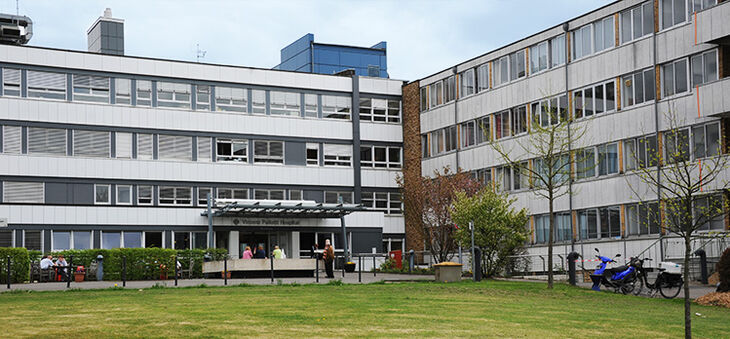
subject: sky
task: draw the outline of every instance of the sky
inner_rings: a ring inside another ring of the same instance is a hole
[[[314,33],[316,42],[362,46],[371,46],[381,41],[387,41],[388,69],[391,79],[417,80],[479,55],[528,36],[605,5],[614,0],[402,0],[396,1],[374,0],[257,0],[173,0],[19,0],[19,13],[32,18],[34,33],[29,45],[76,50],[87,50],[86,31],[108,6],[114,17],[125,19],[125,55],[195,61],[198,44],[206,53],[201,62],[265,68],[271,68],[279,63],[282,48],[307,33]],[[16,14],[16,0],[0,0],[0,12]]]

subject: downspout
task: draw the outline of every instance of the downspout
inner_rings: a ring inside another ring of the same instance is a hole
[[[564,46],[565,52],[565,69],[564,73],[565,87],[565,93],[568,105],[570,108],[570,101],[568,77],[568,69],[569,47],[568,43],[569,39],[569,23],[565,22],[563,25],[563,30],[565,34],[565,42]],[[573,189],[572,191],[573,180],[572,173],[569,177],[568,197],[569,201],[569,209],[571,225],[571,232],[578,225],[573,225]],[[575,237],[571,235],[571,252],[575,251]],[[571,122],[568,125],[568,140],[571,140]],[[572,144],[569,143],[568,148],[570,157],[572,155]],[[570,110],[567,115],[571,115]],[[567,106],[565,110],[569,110]],[[581,244],[582,246],[582,239]]]
[[[456,147],[455,162],[456,166],[455,171],[458,171],[460,167],[460,163],[459,159],[461,138],[460,134],[460,130],[458,120],[458,112],[457,103],[461,94],[458,90],[459,86],[457,78],[457,65],[452,68],[452,74],[454,77],[454,92],[455,96],[454,101],[454,121],[456,125],[456,133],[457,137],[456,139],[457,143]]]
[[[657,44],[656,37],[658,29],[658,4],[656,0],[653,0],[654,8],[654,31],[652,34],[652,66],[655,72],[655,91],[659,90],[662,85],[656,86],[656,77],[660,77],[660,73],[657,69],[657,60],[656,56],[657,52]],[[655,137],[657,141],[657,149],[660,149],[658,104],[659,98],[655,92],[655,97],[653,105],[655,126]],[[661,162],[657,162],[657,195],[658,205],[661,209],[661,187],[660,183],[661,179]],[[660,257],[661,261],[664,261],[663,236],[660,225],[659,243]],[[659,221],[661,224],[661,210],[659,210]]]

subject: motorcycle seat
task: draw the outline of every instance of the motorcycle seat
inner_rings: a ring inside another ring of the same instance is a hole
[[[622,272],[627,270],[628,268],[628,266],[626,265],[622,265],[622,266],[611,268],[606,270],[607,273],[613,274]]]

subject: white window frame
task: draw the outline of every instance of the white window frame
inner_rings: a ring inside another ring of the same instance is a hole
[[[131,106],[132,102],[132,87],[131,83],[132,83],[131,79],[127,78],[114,78],[115,86],[114,95],[115,101],[115,105],[124,105]],[[122,83],[127,83],[123,86]]]
[[[319,160],[319,154],[320,150],[319,143],[306,143],[305,148],[305,160],[306,166],[318,166],[320,165]],[[309,151],[313,149],[316,153],[316,159],[310,159],[309,156]]]
[[[217,188],[216,193],[217,200],[218,199],[242,199],[246,200],[251,198],[250,191],[248,188]],[[223,198],[221,197],[222,193],[229,193],[230,197],[231,198]],[[242,195],[246,197],[244,198],[238,198],[235,196],[240,196]],[[245,193],[246,194],[241,194],[241,193]]]
[[[244,88],[234,87],[216,86],[214,90],[215,92],[215,107],[216,111],[223,112],[248,113],[248,89]],[[264,110],[265,108],[265,102],[264,104]]]
[[[192,87],[190,83],[166,82],[158,81],[156,93],[157,97],[157,107],[166,108],[177,108],[190,109],[192,100]],[[170,99],[161,97],[161,94],[168,94],[172,97]]]
[[[251,92],[251,99],[250,99],[252,107],[251,112],[253,114],[266,114],[266,107],[267,103],[266,92],[265,90],[252,89]]]
[[[475,93],[483,92],[490,89],[489,65],[489,63],[485,63],[477,67],[476,74],[476,89]]]
[[[115,158],[120,159],[132,159],[133,152],[132,154],[133,145],[132,140],[133,134],[129,132],[115,132]]]
[[[579,27],[571,32],[571,39],[572,61],[579,60],[591,55],[594,53],[593,40],[593,23]],[[589,46],[587,52],[583,45],[584,39],[584,34],[588,34],[591,46]],[[581,52],[578,56],[577,49],[578,45],[576,35],[580,31],[580,47]]]
[[[475,78],[475,69],[471,68],[462,72],[459,77],[460,81],[460,86],[459,97],[464,98],[473,95],[477,93]]]
[[[21,96],[22,80],[22,72],[20,69],[10,68],[2,68],[3,96],[12,96],[19,97]]]
[[[285,144],[283,141],[269,140],[254,140],[253,143],[254,144],[253,151],[253,160],[255,164],[273,164],[282,165],[284,164]],[[266,143],[267,155],[256,155],[256,146],[260,143]],[[271,145],[274,143],[281,143],[281,155],[271,155]]]
[[[197,195],[197,202],[199,206],[207,206],[207,194],[211,194],[211,198],[216,198],[213,196],[213,192],[212,187],[198,187],[196,191]]]
[[[573,91],[572,106],[573,110],[572,114],[575,119],[587,119],[596,115],[609,114],[615,112],[618,106],[616,100],[617,89],[616,89],[616,80],[611,80],[584,87]],[[589,89],[591,90],[593,103],[591,115],[585,115],[585,92]],[[598,103],[598,99],[596,95],[596,88],[601,87],[603,92],[602,105],[602,112],[597,112]],[[613,85],[613,108],[609,109],[606,98],[607,96],[609,85]],[[581,93],[580,98],[582,104],[580,117],[578,117],[578,103],[577,94]]]
[[[45,183],[41,182],[28,182],[8,181],[6,180],[2,182],[3,188],[2,192],[3,198],[3,203],[30,203],[41,204],[45,203]],[[10,196],[11,193],[14,193],[20,197],[20,200]]]
[[[321,98],[322,119],[335,120],[351,120],[352,110],[352,96],[344,96],[322,95]]]
[[[549,40],[549,68],[558,67],[566,63],[566,43],[565,34],[562,34]],[[558,58],[557,62],[555,56],[556,52],[558,56],[562,56],[562,58]],[[556,48],[555,44],[558,44],[560,48]]]
[[[160,206],[192,206],[193,196],[192,187],[176,186],[158,186],[158,202]],[[173,195],[171,199],[161,197],[163,189],[167,190],[172,189]],[[184,192],[186,190],[189,192],[187,200],[189,200],[186,204],[185,201],[184,195],[179,197],[180,193]],[[163,202],[163,198],[165,200],[172,200],[172,203],[167,202]]]
[[[195,89],[195,99],[196,105],[195,110],[202,111],[210,111],[211,105],[212,95],[212,86],[206,85],[196,84]]]
[[[135,82],[135,95],[136,101],[135,106],[150,107],[152,106],[152,81],[148,80],[136,79]],[[144,84],[144,86],[141,85]]]
[[[137,195],[136,204],[139,205],[153,205],[154,203],[154,186],[152,185],[137,185],[136,190],[137,188]],[[142,188],[148,188],[149,190],[149,202],[141,202],[141,200],[147,198],[142,196],[140,192]]]
[[[119,205],[132,205],[133,196],[132,185],[116,185],[116,204]],[[122,202],[120,198],[120,193],[122,188],[125,188],[129,190],[129,201],[127,202]]]
[[[269,94],[270,115],[274,116],[278,116],[301,117],[301,93],[284,91],[270,91]]]
[[[27,97],[44,100],[59,100],[64,101],[69,97],[69,93],[67,93],[67,76],[65,73],[41,71],[29,70],[26,71],[27,77],[26,83],[27,91]],[[33,82],[34,74],[38,74],[39,78],[42,73],[49,74],[49,76],[55,76],[63,80],[56,83],[50,84],[34,86]]]
[[[661,65],[661,75],[662,99],[670,98],[681,95],[691,92],[690,86],[691,82],[691,75],[689,66],[690,62],[689,58],[685,57],[665,63],[666,64]],[[684,61],[686,80],[685,86],[685,90],[681,92],[677,92],[677,64],[682,62]],[[665,83],[668,78],[666,75],[666,67],[672,64],[672,78],[673,94],[667,94]]]
[[[352,149],[352,145],[342,144],[323,144],[323,157],[324,161],[323,165],[327,167],[351,167],[353,159]]]
[[[659,32],[681,25],[689,21],[687,17],[689,13],[688,8],[688,1],[684,1],[685,3],[685,9],[683,14],[684,16],[684,20],[678,22],[674,22],[675,12],[674,5],[676,0],[659,0],[658,6],[659,26]],[[671,15],[672,19],[672,24],[665,27],[663,11],[665,1],[669,1],[671,3],[672,11]]]
[[[319,108],[318,100],[318,95],[314,94],[304,93],[304,117],[309,118],[318,119],[318,106]]]
[[[110,103],[110,78],[108,77],[80,74],[72,74],[73,101],[105,103]]]
[[[348,203],[344,197],[349,195],[349,203],[351,203],[354,201],[353,198],[353,192],[341,191],[325,191],[324,194],[324,199],[325,203],[338,203],[338,205],[341,197],[342,199],[342,203]],[[327,197],[328,193],[331,194],[335,194],[338,201],[334,202],[327,202]]]
[[[216,162],[227,162],[244,163],[248,163],[249,153],[249,139],[236,139],[220,138],[216,138]],[[231,153],[225,155],[219,153],[218,144],[230,144],[230,149]],[[240,145],[245,145],[245,155],[235,155],[233,145]]]
[[[656,99],[656,76],[654,68],[649,68],[620,77],[621,81],[620,85],[621,85],[622,100],[621,104],[623,108],[654,102]],[[637,83],[636,79],[640,73],[642,78],[641,89],[643,95],[641,103],[637,103]],[[630,104],[625,100],[628,100],[626,84],[627,80],[631,82],[631,98],[634,102]],[[646,85],[651,84],[652,88],[651,97],[647,99]],[[647,78],[652,78],[648,83]],[[647,77],[650,73],[652,77]]]
[[[112,189],[110,184],[95,184],[94,187],[94,204],[97,205],[111,205],[111,201]],[[98,198],[97,192],[100,187],[106,187],[107,193],[107,200],[105,201],[99,201]]]
[[[689,61],[689,72],[688,77],[690,80],[690,89],[702,85],[718,80],[719,76],[719,53],[717,49],[712,49],[701,53],[690,56]],[[714,68],[715,75],[715,79],[707,79],[708,75],[706,72],[707,68],[705,56],[714,53],[715,65],[715,70]],[[702,83],[694,83],[694,71],[693,63],[692,61],[696,58],[700,58],[701,63]]]
[[[534,45],[530,47],[529,57],[530,65],[530,75],[537,74],[544,71],[550,69],[550,53],[549,44],[547,40]],[[545,65],[543,68],[540,62],[540,54],[544,50]],[[533,63],[536,63],[537,67],[533,67]]]
[[[143,160],[154,160],[154,138],[153,134],[145,133],[137,133],[136,135],[137,141],[136,146],[137,150],[136,155],[136,159]],[[141,146],[144,139],[146,146],[148,141],[149,151],[144,153],[143,154]]]

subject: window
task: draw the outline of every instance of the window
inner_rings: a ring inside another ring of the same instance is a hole
[[[198,205],[201,206],[207,206],[207,197],[209,193],[213,199],[214,197],[212,194],[212,188],[208,187],[199,187],[198,190]]]
[[[504,191],[508,191],[512,190],[512,172],[510,166],[502,166],[496,168],[496,181],[499,190]]]
[[[323,118],[328,119],[335,119],[350,120],[351,109],[352,101],[351,97],[347,96],[338,96],[322,95],[322,114]]]
[[[443,96],[443,81],[439,81],[429,85],[430,101],[430,107],[432,108],[440,105],[444,103]]]
[[[552,125],[557,124],[562,121],[568,121],[568,115],[567,111],[568,107],[568,103],[567,96],[561,96],[559,97],[555,97],[537,102],[531,103],[531,109],[533,116],[533,122],[541,126],[545,127],[552,124]]]
[[[724,204],[722,195],[718,194],[701,197],[695,200],[693,204],[693,216],[696,222],[704,221],[701,227],[700,225],[699,231],[724,230],[725,226],[724,217]]]
[[[431,147],[431,151],[430,153],[432,156],[440,154],[444,152],[444,144],[445,146],[444,137],[444,130],[443,129],[431,132],[430,131]]]
[[[363,167],[386,168],[401,168],[401,148],[392,146],[388,147],[384,146],[371,146],[367,145],[365,146],[361,146],[361,164]]]
[[[157,82],[157,103],[158,107],[167,107],[190,108],[191,104],[191,84],[164,82]]]
[[[22,144],[21,140],[22,136],[22,128],[19,126],[2,126],[2,143],[3,147],[2,151],[6,154],[21,154],[22,149]]]
[[[148,80],[136,80],[136,106],[146,106],[150,107],[152,104],[152,82]]]
[[[387,117],[387,122],[392,123],[399,123],[400,121],[401,107],[401,101],[397,100],[388,100]]]
[[[306,165],[311,166],[319,166],[319,143],[306,143]]]
[[[211,86],[205,85],[196,85],[195,90],[196,106],[196,110],[206,110],[204,111],[210,110],[211,96]]]
[[[492,79],[495,87],[508,82],[509,80],[509,57],[505,56],[493,61],[493,68],[492,70],[493,74]]]
[[[428,87],[421,87],[420,90],[420,111],[423,112],[429,109],[428,101]]]
[[[470,69],[465,71],[460,74],[460,87],[461,85],[460,93],[460,97],[465,97],[471,95],[475,93],[474,73],[474,69]]]
[[[399,193],[383,192],[362,192],[362,202],[363,206],[375,210],[382,211],[386,214],[397,215],[402,214],[401,207],[402,204]]]
[[[598,169],[598,175],[600,176],[613,174],[618,173],[618,143],[610,143],[608,144],[600,145],[597,147]]]
[[[177,250],[184,250],[189,249],[190,245],[190,232],[186,232],[176,231],[178,232],[174,232],[174,245],[173,247]]]
[[[141,185],[137,187],[137,204],[140,205],[151,205],[153,202],[153,186],[147,185]]]
[[[511,119],[512,135],[518,135],[527,132],[527,106],[518,106],[518,107],[511,109]]]
[[[678,130],[668,131],[664,133],[665,148],[665,158],[667,163],[684,162],[689,161],[691,157],[690,149],[689,129],[680,129]]]
[[[460,139],[461,143],[460,147],[465,148],[471,146],[475,144],[475,121],[471,121],[460,124],[461,130]]]
[[[484,185],[488,185],[486,184],[492,185],[492,169],[490,168],[484,168],[486,169],[481,169],[476,172],[476,179]]]
[[[713,6],[717,4],[717,0],[695,0],[690,2],[689,6],[690,6],[689,12],[698,12]]]
[[[301,116],[301,97],[300,93],[275,91],[270,91],[270,115],[295,116]]]
[[[561,35],[550,40],[550,59],[551,67],[553,67],[564,64],[566,59],[565,54],[565,35]]]
[[[50,72],[27,70],[27,93],[28,97],[34,98],[33,97],[50,99],[65,100],[66,98],[66,74]]]
[[[45,202],[44,189],[44,183],[40,182],[25,182],[3,181],[3,203],[36,203],[41,204]]]
[[[400,122],[400,101],[396,100],[369,98],[360,98],[359,109],[361,122],[362,121],[391,122],[396,123]]]
[[[323,148],[324,166],[342,166],[347,167],[351,166],[352,158],[352,145],[324,144]]]
[[[645,102],[653,101],[655,98],[655,72],[653,68],[642,71],[622,77],[621,83],[622,87],[622,106],[627,107]]]
[[[302,190],[289,190],[289,200],[295,200],[300,201],[298,200],[303,200],[302,195]]]
[[[72,78],[73,82],[73,101],[81,101],[96,102],[109,103],[110,79],[107,77],[73,74]]]
[[[499,139],[510,136],[510,122],[509,111],[505,111],[494,115],[495,125],[495,139]]]
[[[570,213],[568,212],[561,212],[559,213],[555,213],[554,241],[559,242],[564,241],[568,241],[572,239],[572,227]],[[535,216],[535,227],[536,243],[547,243],[549,235],[549,215],[541,215],[539,216]]]
[[[510,60],[510,80],[515,80],[523,77],[526,75],[525,54],[525,50],[521,50],[514,53],[510,54],[509,58]]]
[[[247,90],[243,88],[221,87],[215,86],[215,95],[216,111],[234,112],[246,113],[248,109],[248,105]],[[265,108],[265,101],[264,103],[264,110]],[[262,111],[261,113],[266,113]]]
[[[27,148],[28,154],[67,155],[67,150],[66,141],[67,133],[66,129],[28,127],[27,132]]]
[[[529,180],[530,176],[526,169],[528,168],[528,162],[523,162],[512,168],[513,176],[512,190],[517,190],[529,188]]]
[[[318,98],[316,94],[306,94],[304,95],[305,101],[305,117],[310,118],[318,118]]]
[[[576,170],[576,179],[590,178],[595,176],[595,147],[589,147],[579,150],[577,150],[575,154]]]
[[[594,41],[595,53],[615,46],[615,38],[614,17],[610,16],[594,23]]]
[[[217,193],[217,199],[249,199],[249,193],[248,189],[244,188],[235,189],[231,188],[218,188]]]
[[[110,157],[110,153],[111,133],[103,131],[77,130],[73,130],[73,152],[74,156],[95,157],[106,158]]]
[[[480,92],[489,89],[489,65],[487,62],[486,64],[480,65],[477,69],[477,80],[478,92]]]
[[[203,249],[207,248],[208,244],[207,243],[207,232],[192,232],[193,239],[193,248],[196,249]]]
[[[137,134],[137,159],[148,160],[153,159],[153,138],[152,134]]]
[[[284,160],[283,154],[284,152],[284,145],[282,141],[269,141],[256,140],[254,143],[254,163],[274,163],[283,164]]]
[[[422,158],[426,158],[429,157],[429,150],[428,135],[421,135],[421,144]]]
[[[212,138],[208,137],[202,137],[198,136],[197,139],[197,161],[202,162],[212,162]]]
[[[696,159],[715,156],[719,154],[720,146],[719,124],[716,122],[693,127],[692,132],[692,147],[695,160]]]
[[[451,151],[456,150],[457,146],[457,127],[455,126],[451,126],[444,129],[445,137],[445,151],[447,152]]]
[[[73,243],[73,248],[81,250],[89,249],[92,247],[91,240],[91,231],[72,231]]]
[[[593,209],[579,210],[577,213],[577,218],[581,239],[594,239],[616,237],[620,236],[620,210],[618,206],[611,206],[613,207],[608,207]]]
[[[247,153],[248,145],[248,140],[244,139],[216,139],[216,161],[229,161],[246,163],[248,160]]]
[[[132,186],[130,185],[117,185],[116,188],[117,188],[117,192],[116,203],[122,205],[131,205],[132,201]]]
[[[491,136],[490,117],[488,116],[476,120],[476,126],[475,124],[476,132],[475,131],[476,138],[476,144],[480,144],[491,141]]]
[[[614,81],[604,83],[578,90],[575,90],[573,94],[574,96],[574,115],[576,119],[584,117],[588,117],[597,114],[614,111],[616,106],[615,101],[615,88]]]
[[[455,76],[451,76],[444,80],[444,87],[445,103],[451,102],[451,101],[455,100],[456,96],[456,83]]]
[[[592,25],[586,25],[572,32],[572,38],[571,42],[572,48],[572,56],[573,60],[579,59],[588,55],[592,54],[592,41],[591,37],[592,29],[591,31]]]
[[[124,231],[123,234],[124,243],[123,246],[125,248],[142,248],[142,232],[132,232]]]
[[[548,41],[543,42],[538,44],[530,47],[530,54],[529,52],[530,60],[530,73],[533,74],[548,69]]]
[[[629,140],[625,140],[623,147],[624,169],[625,171],[634,170],[637,168],[637,157],[636,142],[633,138]]]
[[[119,78],[115,78],[115,104],[131,105],[131,79]]]
[[[271,190],[259,189],[255,189],[254,192],[254,199],[259,200],[284,200],[285,195],[285,191],[283,190]]]
[[[677,25],[686,21],[687,10],[686,9],[686,0],[658,0],[661,2],[659,4],[661,28],[664,29]]]
[[[120,248],[121,246],[121,232],[114,232],[102,231],[102,247],[103,249],[107,249]]]
[[[636,156],[637,164],[639,168],[650,167],[656,166],[658,162],[659,157],[657,145],[657,137],[653,135],[636,139]]]
[[[619,206],[611,206],[613,207],[602,208],[598,209],[600,217],[600,237],[603,238],[620,237],[621,233],[620,224],[620,211]]]
[[[94,185],[94,191],[95,201],[94,199],[95,204],[107,204],[105,205],[111,204],[111,185],[102,184]]]
[[[691,57],[691,63],[692,85],[693,87],[719,79],[718,78],[718,71],[717,50],[714,50],[697,55]]]
[[[21,70],[17,69],[7,68],[2,68],[3,80],[3,95],[8,96],[21,96]]]
[[[170,160],[181,160],[192,161],[192,137],[188,136],[165,135],[161,134],[158,137],[159,159]]]
[[[44,231],[38,230],[23,230],[24,238],[23,246],[29,250],[36,250],[38,251],[42,250],[42,232]]]
[[[621,43],[623,44],[650,34],[654,32],[654,14],[653,1],[650,1],[640,6],[625,10],[620,13],[620,23]]]
[[[192,187],[181,187],[159,186],[159,205],[192,205]]]
[[[252,114],[266,114],[266,92],[263,90],[251,90]]]
[[[116,158],[121,159],[132,159],[132,133],[120,132],[115,132],[115,154]]]
[[[324,191],[325,199],[325,203],[334,203],[338,204],[342,203],[347,204],[351,204],[353,200],[353,192],[344,192],[328,191]]]

